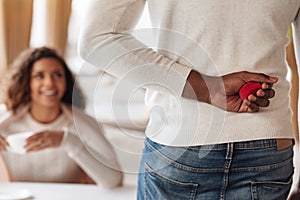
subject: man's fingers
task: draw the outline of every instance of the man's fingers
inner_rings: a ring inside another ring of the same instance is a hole
[[[256,95],[252,94],[251,94],[246,98],[251,102],[256,102],[258,98],[269,99],[274,97],[275,95],[275,91],[271,89],[264,90],[260,89],[256,92]]]
[[[250,102],[250,101],[246,99],[244,100],[243,101],[238,112],[246,112],[251,113],[258,112],[259,110],[259,106],[254,103]]]
[[[259,106],[260,107],[266,107],[270,105],[270,103],[269,99],[275,96],[275,91],[273,90],[264,90],[260,89],[256,94],[257,96],[253,95],[255,94],[250,94],[248,97],[248,99],[250,102],[255,104]]]
[[[261,73],[244,72],[243,73],[242,71],[245,82],[256,81],[254,82],[270,83],[272,84],[277,82],[278,80],[278,78],[276,77],[269,76],[265,74]]]
[[[261,83],[261,88],[265,90],[266,89],[270,89],[274,86],[273,85],[272,83]]]
[[[247,112],[248,106],[252,103],[250,102],[246,99],[242,101],[240,106],[238,112]]]
[[[252,102],[255,104],[259,106],[260,107],[265,107],[269,106],[270,102],[268,99],[262,98],[256,98],[256,101]]]
[[[259,110],[259,106],[257,104],[253,103],[251,103],[248,107],[247,112],[252,113],[260,111]]]
[[[264,89],[266,90],[261,89],[256,92],[257,97],[259,97],[267,99],[273,98],[275,95],[275,91],[272,89]]]

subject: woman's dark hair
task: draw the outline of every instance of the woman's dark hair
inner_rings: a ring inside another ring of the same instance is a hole
[[[8,109],[14,112],[21,106],[26,105],[31,102],[30,93],[30,82],[32,67],[35,62],[43,58],[53,58],[60,62],[64,69],[65,74],[66,78],[66,91],[62,99],[65,104],[73,105],[80,108],[84,108],[85,104],[83,95],[80,89],[76,83],[74,78],[71,72],[63,58],[54,50],[50,48],[44,47],[38,48],[30,48],[21,53],[15,60],[10,68],[6,77],[8,79],[4,83],[5,87],[7,88],[6,91],[5,103]]]

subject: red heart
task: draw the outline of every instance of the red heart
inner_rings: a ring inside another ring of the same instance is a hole
[[[244,99],[248,99],[246,98],[251,94],[255,94],[260,88],[261,90],[261,84],[258,82],[251,82],[253,81],[245,83],[241,88],[240,87],[239,94],[240,98],[244,100]]]

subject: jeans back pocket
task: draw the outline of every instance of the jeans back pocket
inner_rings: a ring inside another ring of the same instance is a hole
[[[264,182],[251,182],[251,186],[252,198],[254,200],[285,200],[287,197],[289,193],[291,187],[292,181],[292,177],[289,181],[285,182],[268,181]]]
[[[198,184],[192,183],[181,182],[173,179],[169,177],[166,177],[162,175],[157,171],[152,170],[147,164],[145,164],[144,185],[145,197],[144,199],[150,200],[169,199],[172,195],[172,199],[189,200],[194,200],[197,192]]]

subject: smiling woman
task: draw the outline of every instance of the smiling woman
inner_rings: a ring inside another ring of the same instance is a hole
[[[43,123],[49,123],[56,119],[60,114],[60,102],[66,90],[66,82],[64,70],[61,65],[56,59],[52,58],[42,58],[34,63],[30,76],[31,76],[30,86],[31,96],[31,100],[32,104],[30,112],[31,112],[33,118]],[[46,115],[42,114],[41,109],[45,110],[45,111],[50,114]]]
[[[34,48],[26,50],[15,60],[11,68],[8,73],[7,79],[5,80],[7,87],[7,97],[5,101],[9,109],[15,112],[20,106],[25,105],[29,103],[34,103],[35,101],[31,102],[35,95],[35,88],[37,84],[42,82],[41,80],[47,81],[49,74],[52,70],[57,71],[54,73],[57,80],[58,73],[56,73],[60,72],[61,79],[60,83],[53,83],[54,85],[49,87],[57,88],[61,88],[63,95],[61,93],[60,101],[69,104],[82,108],[84,107],[84,99],[78,86],[76,85],[72,74],[63,58],[61,57],[52,49],[44,47],[45,48]],[[51,78],[52,79],[54,75],[52,73]]]
[[[80,108],[84,108],[84,99],[68,67],[64,61],[54,50],[45,47],[26,50],[20,55],[11,68],[7,77],[6,86],[7,95],[5,101],[7,110],[0,115],[0,152],[7,166],[12,181],[49,182],[95,183],[102,186],[111,188],[121,185],[122,181],[122,176],[116,156],[110,144],[103,135],[103,131],[101,125],[94,119],[83,113]],[[8,138],[29,131],[32,133],[25,139],[25,155],[12,150],[13,145]]]

